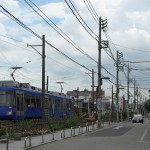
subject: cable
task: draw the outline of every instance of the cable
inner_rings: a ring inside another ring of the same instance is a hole
[[[95,35],[97,38],[94,37],[83,24],[77,16],[67,1],[65,0],[66,4],[68,5],[69,8],[72,11],[73,14],[82,26],[91,35],[91,37],[93,37],[93,39],[95,39],[98,42],[98,38],[97,35]],[[85,21],[83,20],[84,23]],[[90,29],[93,32],[92,30]],[[69,0],[70,1],[70,0]],[[76,10],[76,9],[75,10]],[[77,12],[78,13],[78,12]],[[82,17],[81,17],[82,18]],[[82,20],[82,19],[81,19]],[[85,23],[86,24],[86,23]],[[88,27],[89,28],[89,27]],[[95,33],[94,34],[95,34]]]
[[[4,11],[6,12],[8,17],[15,21],[17,23],[25,29],[30,32],[37,37],[42,40],[42,37],[36,33],[24,24],[18,19],[9,12],[3,7],[0,5],[0,6],[3,10]],[[47,44],[57,51],[65,57],[78,65],[82,67],[91,72],[91,70],[83,65],[82,65],[68,56],[62,52],[57,48],[51,44],[47,41],[45,39],[45,43]],[[3,13],[2,10],[1,12]],[[4,14],[6,15],[5,13]],[[10,17],[9,16],[10,14]]]
[[[95,14],[90,4],[87,0],[83,0],[88,10],[98,25],[99,23],[98,19],[99,20],[97,17],[96,15],[95,17]]]
[[[82,51],[81,47],[78,46],[71,38],[58,27],[49,17],[48,19],[48,16],[44,13],[43,12],[37,5],[30,0],[29,0],[32,4],[33,5],[39,10],[37,11],[36,12],[36,9],[29,4],[26,0],[24,0],[34,11],[35,12],[50,26],[62,37],[75,48],[83,54],[89,58],[97,63],[97,61],[96,61],[83,50]],[[53,24],[57,29],[54,28],[40,13],[38,11],[39,11]],[[57,31],[58,28],[60,31],[59,33],[58,29]]]

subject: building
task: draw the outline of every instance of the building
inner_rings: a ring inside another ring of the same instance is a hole
[[[90,111],[91,105],[91,103],[93,107],[92,95],[92,91],[88,91],[87,89],[82,90],[84,91],[79,91],[79,89],[76,90],[70,91],[67,92],[67,96],[68,96],[74,100],[74,105],[75,107],[83,109],[84,108],[88,110],[89,113]],[[102,89],[102,96],[103,98],[105,97],[105,93]],[[94,104],[96,109],[97,108],[96,105],[96,99],[94,99]],[[98,92],[95,92],[95,96],[93,97],[96,97],[97,93]]]

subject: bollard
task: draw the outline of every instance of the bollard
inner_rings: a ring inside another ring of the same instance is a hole
[[[88,130],[89,133],[89,124],[87,124]]]
[[[71,128],[71,138],[72,136],[72,126]]]
[[[29,138],[29,147],[31,147],[31,137],[29,136],[30,137],[26,137],[25,140],[24,148],[28,147],[26,145],[27,138],[28,140]]]
[[[80,132],[81,128],[79,125],[79,135],[81,131]]]
[[[53,128],[52,135],[52,140],[54,140],[54,130]]]
[[[75,127],[73,128],[74,134],[75,137]]]
[[[44,135],[42,131],[42,143],[44,143]]]
[[[81,134],[83,134],[83,126],[81,124]]]
[[[62,134],[62,129],[61,132],[61,139],[63,137]]]
[[[94,123],[92,121],[92,130],[94,130]]]
[[[65,130],[63,130],[63,136],[65,139]]]
[[[87,131],[87,122],[86,124],[86,133]]]

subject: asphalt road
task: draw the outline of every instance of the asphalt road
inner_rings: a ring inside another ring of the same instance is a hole
[[[143,124],[121,123],[119,125],[108,128],[97,130],[93,132],[75,137],[65,139],[60,141],[54,142],[37,147],[31,149],[34,150],[150,150],[150,121],[147,121]]]

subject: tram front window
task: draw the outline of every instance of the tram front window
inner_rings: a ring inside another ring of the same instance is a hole
[[[0,91],[0,106],[12,106],[13,104],[13,92],[7,91]]]

